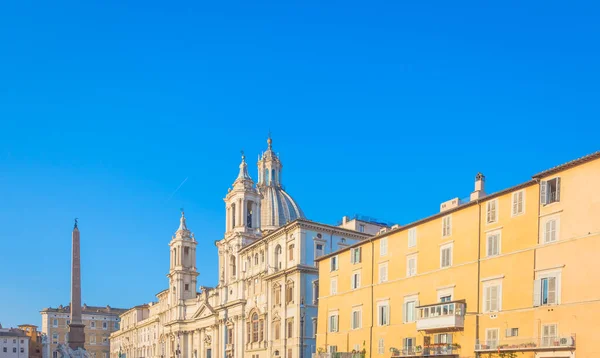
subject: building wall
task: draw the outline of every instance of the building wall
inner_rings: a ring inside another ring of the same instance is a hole
[[[462,357],[474,357],[478,354],[496,356],[499,352],[484,349],[491,346],[506,349],[528,343],[537,343],[536,349],[523,348],[520,357],[591,357],[600,353],[593,340],[595,327],[600,319],[600,286],[594,283],[595,278],[584,273],[600,271],[600,235],[600,192],[595,187],[600,178],[600,160],[594,159],[574,167],[568,167],[513,188],[474,201],[362,242],[362,261],[359,265],[350,263],[351,248],[325,257],[319,261],[319,289],[317,350],[328,351],[333,345],[340,352],[364,349],[369,357],[389,357],[391,347],[403,351],[406,338],[414,338],[414,345],[422,348],[414,355],[422,355],[427,337],[434,343],[436,334],[449,333],[454,344],[453,352]],[[466,303],[464,326],[417,330],[417,322],[407,322],[405,301],[416,299],[418,307],[439,303],[441,295],[452,295],[452,300]],[[534,285],[539,285],[538,279],[559,273],[556,304],[534,305]],[[560,176],[560,201],[545,205],[540,204],[540,182]],[[549,340],[574,339],[576,348],[541,348],[544,325],[557,324],[556,337]],[[486,294],[491,286],[500,287],[498,310],[487,311]],[[558,219],[555,242],[546,243],[544,233],[547,219]],[[452,245],[452,265],[441,269],[441,249],[446,245]],[[378,304],[389,303],[390,321],[382,326],[378,320]],[[352,309],[362,308],[362,326],[358,329],[351,329]],[[362,273],[360,289],[350,290],[350,277],[359,268]],[[339,332],[330,332],[328,320],[333,311],[339,313]],[[524,202],[522,212],[513,214],[513,195],[522,195]],[[487,251],[490,235],[499,235],[499,250]],[[452,217],[451,235],[444,236],[442,230],[444,217]],[[407,259],[417,257],[416,274],[408,277]],[[387,281],[379,282],[380,265],[387,265]],[[495,205],[496,219],[488,222],[488,205]],[[409,247],[409,231],[416,230],[416,246]],[[339,270],[332,271],[330,262],[333,257],[339,257]],[[487,340],[488,329],[498,331],[497,339]],[[331,279],[338,280],[337,294],[331,294]],[[519,329],[516,337],[507,336],[507,329]],[[380,250],[387,245],[387,253]]]
[[[13,329],[0,329],[0,358],[29,358],[29,343],[30,339],[24,333],[19,330]]]
[[[93,312],[84,305],[82,317],[82,321],[85,325],[84,331],[85,335],[85,348],[90,354],[92,358],[108,358],[110,351],[110,345],[109,338],[111,333],[118,330],[120,323],[119,314],[126,311],[122,309],[110,308],[111,312]],[[60,308],[48,308],[41,311],[42,319],[42,333],[47,334],[48,348],[48,358],[52,357],[58,345],[67,343],[69,330],[68,325],[70,322],[70,311],[68,307]],[[106,310],[106,307],[99,307],[94,310]]]

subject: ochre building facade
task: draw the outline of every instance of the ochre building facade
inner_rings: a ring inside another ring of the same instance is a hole
[[[317,350],[323,356],[331,356],[331,352],[364,352],[366,357],[416,357],[433,355],[447,357],[600,357],[600,347],[595,341],[595,333],[600,321],[600,283],[595,273],[600,272],[600,192],[600,151],[587,156],[534,175],[531,180],[514,187],[487,195],[484,190],[485,178],[480,174],[476,177],[475,190],[466,202],[455,199],[442,203],[440,213],[407,225],[380,233],[372,238],[319,258],[319,286]]]

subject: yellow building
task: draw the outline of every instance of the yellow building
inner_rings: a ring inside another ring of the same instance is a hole
[[[479,173],[476,178],[475,190],[466,202],[453,199],[442,204],[439,213],[410,224],[380,233],[372,238],[320,258],[317,345],[318,352],[365,352],[366,357],[416,357],[432,355],[446,357],[600,357],[600,345],[593,340],[600,321],[600,227],[600,151],[587,156],[534,175],[532,180],[487,196],[484,190],[485,178]]]

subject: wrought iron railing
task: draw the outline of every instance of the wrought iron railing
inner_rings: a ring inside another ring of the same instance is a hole
[[[533,338],[507,338],[503,340],[478,341],[475,346],[475,351],[479,352],[484,351],[522,351],[533,350],[556,349],[571,349],[575,348],[575,335],[563,335],[559,336],[552,336]]]

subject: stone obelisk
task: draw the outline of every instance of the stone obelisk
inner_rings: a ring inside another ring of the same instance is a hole
[[[68,344],[71,349],[76,350],[79,348],[84,349],[85,338],[84,329],[85,325],[82,323],[81,300],[81,275],[80,252],[80,233],[77,224],[77,219],[75,219],[75,224],[72,233],[72,247],[71,298],[70,310],[71,316],[71,322],[69,325],[69,331]]]

